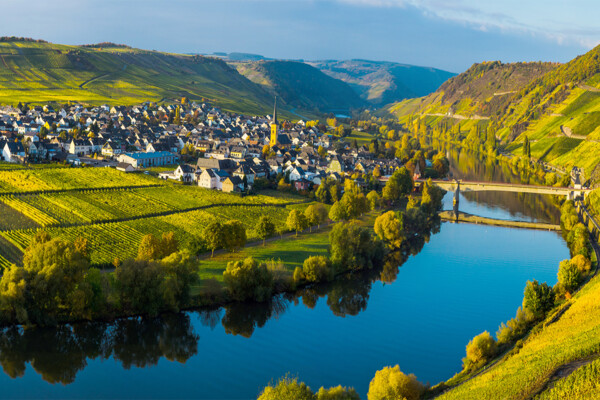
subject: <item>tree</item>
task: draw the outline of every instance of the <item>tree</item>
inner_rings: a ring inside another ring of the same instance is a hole
[[[318,146],[317,151],[317,152],[321,158],[326,158],[328,154],[326,149],[322,146]]]
[[[404,167],[396,170],[389,179],[386,185],[383,189],[383,198],[388,201],[393,202],[409,194],[412,190],[413,186],[413,182],[412,177],[409,171]]]
[[[163,294],[162,287],[165,276],[165,272],[160,263],[149,259],[126,259],[115,271],[115,277],[122,306],[127,313],[140,313],[147,314],[152,316],[157,315],[163,305]]]
[[[330,261],[326,257],[322,256],[312,256],[304,260],[303,266],[302,270],[304,279],[310,282],[325,282],[331,280],[333,277],[333,272]]]
[[[204,229],[201,236],[203,240],[211,251],[211,259],[214,255],[214,251],[219,248],[223,246],[225,241],[224,235],[224,231],[223,226],[221,222],[215,220],[209,223]]]
[[[577,267],[581,274],[584,274],[590,271],[591,267],[591,261],[587,258],[584,256],[580,254],[578,254],[571,259],[571,263]]]
[[[230,220],[223,225],[223,240],[224,247],[233,252],[236,250],[245,246],[247,239],[246,230],[244,226],[241,221],[237,220]]]
[[[178,251],[179,249],[179,244],[175,236],[174,232],[164,232],[160,241],[160,253],[159,258],[163,258],[168,256]]]
[[[392,248],[400,248],[405,238],[403,227],[403,219],[401,215],[400,217],[393,211],[389,211],[376,218],[374,225],[374,230],[378,237]]]
[[[312,232],[312,226],[316,225],[320,227],[320,224],[324,222],[328,215],[326,208],[320,203],[315,203],[317,204],[313,204],[306,208],[304,215],[305,215],[307,223]]]
[[[350,388],[342,387],[341,385],[327,389],[322,386],[316,394],[316,400],[361,400],[358,394],[354,388]]]
[[[569,260],[564,260],[559,264],[559,268],[557,276],[559,285],[563,288],[568,292],[571,292],[578,287],[581,282],[581,273],[577,266]]]
[[[442,209],[442,202],[444,195],[444,191],[438,186],[432,183],[431,179],[428,179],[424,184],[422,194],[421,207],[426,214],[431,215]]]
[[[523,148],[523,155],[528,158],[531,158],[531,153],[530,142],[527,135],[524,137]]]
[[[499,344],[510,343],[517,339],[521,337],[527,332],[528,322],[527,313],[520,307],[519,307],[515,318],[509,320],[506,324],[502,323],[497,332],[496,335]]]
[[[258,398],[258,400],[314,400],[315,398],[314,394],[306,384],[302,382],[298,382],[297,378],[291,378],[288,376],[280,379],[276,385],[269,385],[263,389],[263,391]]]
[[[472,367],[476,367],[490,360],[496,353],[496,342],[487,331],[486,331],[476,336],[470,341],[466,347],[466,356],[463,360],[463,368],[468,369]]]
[[[181,123],[181,117],[180,113],[181,111],[179,106],[177,106],[175,110],[175,114],[173,120],[173,124],[178,125],[182,124]]]
[[[264,145],[262,149],[262,153],[263,159],[267,159],[271,151],[270,145],[266,144],[268,145]]]
[[[373,240],[370,233],[366,228],[362,228],[354,222],[347,223],[339,223],[334,226],[329,235],[329,247],[330,259],[336,271],[341,268],[348,269],[353,269],[372,268],[373,266],[381,264],[384,254],[384,250],[381,242]]]
[[[286,223],[287,227],[291,230],[295,230],[297,236],[298,232],[306,228],[307,222],[305,215],[298,210],[291,210],[287,218]]]
[[[168,256],[162,259],[161,263],[164,269],[165,275],[165,280],[163,283],[163,297],[165,305],[170,306],[174,311],[178,311],[181,307],[187,305],[189,301],[189,293],[191,285],[197,282],[198,278],[198,265],[190,252],[184,250],[180,252],[174,252]]]
[[[347,219],[346,210],[340,203],[341,202],[336,201],[332,206],[329,211],[329,215],[328,213],[329,218],[333,221],[339,221]]]
[[[366,197],[368,201],[370,209],[373,210],[378,209],[381,205],[381,196],[374,190],[372,190],[372,191],[368,193]]]
[[[138,251],[137,260],[151,260],[158,259],[161,253],[160,245],[160,241],[152,234],[148,234],[143,237],[139,246]]]
[[[272,220],[269,216],[264,215],[260,217],[260,218],[256,227],[257,236],[263,240],[263,247],[265,244],[265,240],[275,234],[275,225]]]
[[[260,263],[251,257],[249,257],[242,261],[229,262],[226,269],[223,273],[224,281],[233,299],[239,301],[251,300],[261,302],[268,300],[272,294],[273,286],[273,276],[264,263]]]
[[[433,158],[432,165],[433,169],[436,171],[439,177],[443,177],[447,175],[449,171],[449,162],[445,155],[443,153],[439,153]]]
[[[30,247],[36,245],[45,243],[51,240],[53,240],[52,239],[49,233],[45,231],[38,231],[31,240]]]
[[[376,372],[374,377],[369,384],[369,390],[367,396],[368,400],[418,400],[425,389],[424,385],[418,381],[414,374],[407,375],[402,372],[397,364],[395,367],[386,367]]]
[[[89,318],[89,304],[93,295],[85,280],[89,270],[89,261],[86,256],[79,252],[74,244],[60,239],[53,239],[40,241],[33,243],[25,250],[23,258],[23,267],[12,266],[5,271],[0,283],[0,293],[3,300],[3,306],[7,308],[10,316],[22,323],[33,323],[43,325],[54,322],[57,317],[64,316],[75,318]]]
[[[540,285],[536,279],[532,281],[528,281],[524,292],[523,307],[525,311],[530,312],[534,319],[540,319],[544,317],[546,313],[554,307],[554,293],[551,287],[549,287],[545,282]]]

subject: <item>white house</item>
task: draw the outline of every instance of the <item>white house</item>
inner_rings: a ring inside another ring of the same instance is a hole
[[[177,180],[179,180],[183,182],[193,182],[195,178],[195,169],[188,165],[183,164],[185,165],[179,165],[174,172],[174,174]]]
[[[201,174],[198,180],[198,186],[209,189],[218,189],[219,187],[220,180],[219,178],[212,169],[205,169]]]
[[[12,162],[18,162],[26,156],[24,148],[21,142],[14,142],[10,141],[5,143],[2,153],[2,155],[5,161]]]
[[[70,154],[79,155],[85,155],[90,154],[92,146],[92,144],[87,140],[79,140],[73,139],[70,144],[69,148],[69,152]]]

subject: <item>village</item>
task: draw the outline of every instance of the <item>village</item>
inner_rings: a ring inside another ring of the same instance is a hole
[[[361,186],[380,184],[400,166],[398,159],[377,159],[367,146],[351,145],[337,136],[331,127],[327,128],[315,121],[278,122],[276,105],[272,116],[248,116],[224,112],[206,103],[199,104],[185,100],[181,104],[163,105],[144,104],[133,106],[112,106],[86,107],[82,105],[71,105],[56,109],[51,106],[0,107],[0,148],[3,161],[22,164],[56,162],[65,164],[115,168],[126,173],[160,167],[173,166],[173,171],[163,167],[157,177],[227,192],[241,192],[249,190],[260,180],[284,179],[296,191],[307,191],[329,178],[341,181],[347,176],[353,178]]]

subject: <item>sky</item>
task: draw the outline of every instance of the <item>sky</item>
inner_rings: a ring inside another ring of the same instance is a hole
[[[311,60],[334,59],[365,59],[391,61],[438,68],[459,73],[476,62],[498,60],[505,62],[528,61],[549,61],[566,62],[600,43],[600,25],[596,22],[600,11],[600,0],[290,0],[26,0],[0,0],[0,8],[4,17],[0,29],[0,35],[31,37],[61,44],[85,44],[109,41],[146,49],[183,53],[246,52],[274,58]]]

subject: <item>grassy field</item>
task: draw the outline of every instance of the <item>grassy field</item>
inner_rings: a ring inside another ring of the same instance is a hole
[[[600,351],[600,285],[600,276],[596,276],[585,286],[565,305],[567,309],[557,321],[552,322],[553,315],[549,316],[540,331],[531,333],[524,341],[522,347],[513,355],[507,355],[497,363],[463,384],[443,394],[439,399],[489,399],[498,398],[499,393],[503,399],[527,399],[544,388],[545,383],[561,370],[580,360],[597,355]],[[567,390],[569,386],[563,385],[561,390]],[[566,396],[561,398],[579,398]]]
[[[334,224],[330,224],[317,229],[300,233],[296,236],[292,234],[288,234],[281,238],[277,236],[266,242],[264,246],[260,241],[250,244],[243,249],[232,253],[223,251],[216,252],[212,259],[208,254],[202,257],[200,264],[200,284],[193,289],[194,294],[201,293],[208,281],[223,283],[223,272],[229,262],[236,261],[251,257],[267,263],[273,261],[277,264],[281,263],[285,273],[291,274],[297,266],[302,266],[305,259],[317,255],[328,256],[329,233]],[[372,229],[377,213],[373,211],[358,220],[359,225]]]
[[[329,242],[328,238],[330,227],[325,227],[317,232],[301,234],[297,237],[293,235],[287,237],[283,239],[278,239],[267,242],[264,246],[260,244],[247,247],[237,252],[232,253],[226,252],[221,252],[212,258],[208,257],[202,260],[200,266],[200,274],[202,279],[212,278],[222,281],[222,274],[228,262],[251,257],[264,261],[269,260],[281,260],[288,271],[293,271],[296,266],[302,266],[305,259],[314,255],[327,255]]]

